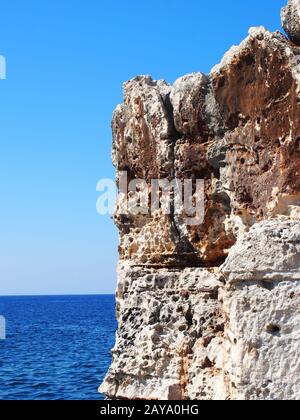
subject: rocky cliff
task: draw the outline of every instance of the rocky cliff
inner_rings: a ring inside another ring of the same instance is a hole
[[[109,398],[130,399],[230,399],[235,400],[300,399],[300,80],[300,0],[291,0],[282,13],[283,26],[288,37],[278,32],[272,33],[262,27],[250,29],[248,38],[237,47],[233,47],[209,75],[197,73],[182,77],[171,86],[164,81],[155,81],[150,77],[137,77],[124,85],[124,103],[116,108],[113,119],[113,160],[117,170],[117,181],[126,170],[128,181],[139,178],[151,183],[152,179],[203,179],[205,187],[205,211],[202,223],[189,225],[184,216],[173,211],[166,215],[162,211],[127,214],[119,203],[116,208],[115,220],[120,232],[117,302],[119,326],[111,367],[101,389]]]

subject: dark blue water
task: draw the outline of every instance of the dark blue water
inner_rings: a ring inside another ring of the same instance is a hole
[[[7,324],[7,340],[0,340],[0,399],[19,400],[36,399],[60,399],[67,400],[78,399],[91,400],[104,399],[98,394],[97,389],[105,375],[111,360],[110,350],[114,345],[116,325],[115,314],[115,300],[113,296],[65,296],[63,297],[0,297],[0,315],[5,316]]]

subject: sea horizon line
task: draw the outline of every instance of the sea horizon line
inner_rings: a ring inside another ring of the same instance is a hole
[[[107,296],[115,296],[115,294],[113,293],[81,293],[66,293],[62,294],[8,294],[4,295],[0,294],[0,298],[19,297],[78,297]]]

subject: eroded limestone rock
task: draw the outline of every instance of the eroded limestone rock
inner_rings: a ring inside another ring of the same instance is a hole
[[[120,259],[117,297],[119,326],[112,365],[101,389],[109,398],[142,399],[298,399],[300,395],[299,362],[300,340],[299,336],[300,226],[300,53],[291,11],[300,2],[292,1],[283,15],[294,35],[289,34],[294,43],[279,33],[271,33],[262,27],[250,29],[248,37],[238,46],[232,48],[209,74],[195,73],[179,78],[172,87],[163,81],[154,81],[148,75],[135,78],[124,85],[124,103],[116,108],[113,120],[113,158],[119,183],[122,172],[127,171],[129,182],[140,177],[149,183],[153,179],[203,179],[205,186],[205,207],[204,222],[194,226],[187,224],[185,216],[174,212],[174,198],[169,215],[164,215],[161,209],[153,213],[129,214],[118,201],[114,218],[120,232]],[[132,198],[132,192],[128,192],[128,199]]]
[[[299,276],[300,260],[300,219],[291,221],[288,217],[264,222],[253,226],[247,234],[243,236],[240,240],[231,250],[226,262],[222,267],[222,271],[227,275],[229,282],[241,281],[262,280],[278,281],[285,280],[300,280]]]
[[[227,398],[238,400],[299,400],[300,392],[299,370],[300,366],[300,221],[276,220],[255,225],[245,237],[232,248],[229,257],[222,270],[228,277],[229,282],[222,294],[225,321],[224,356],[224,380]]]
[[[288,0],[288,5],[282,9],[281,16],[282,21],[282,25],[285,31],[291,40],[296,44],[300,45],[300,0]]]
[[[117,302],[119,318],[119,327],[115,349],[113,351],[114,362],[100,391],[110,396],[125,399],[197,399],[205,396],[213,398],[216,392],[223,396],[222,365],[221,360],[224,323],[218,300],[218,291],[224,279],[218,270],[197,269],[171,270],[147,268],[141,269],[126,263],[119,266],[119,278],[117,296]]]
[[[249,227],[256,222],[280,214],[288,214],[291,206],[299,206],[300,174],[300,124],[299,77],[300,50],[288,43],[283,36],[269,32],[263,28],[251,29],[248,38],[238,47],[233,47],[220,64],[214,68],[209,76],[198,73],[183,77],[170,86],[164,81],[155,82],[149,77],[137,77],[124,85],[124,104],[118,107],[114,115],[113,124],[114,141],[113,159],[119,173],[126,170],[128,174],[128,182],[134,178],[150,179],[204,179],[206,196],[205,222],[198,226],[187,226],[181,217],[144,214],[136,216],[124,215],[117,209],[115,219],[121,232],[120,255],[123,260],[130,259],[137,263],[163,265],[170,267],[177,265],[216,265],[224,262],[230,248],[235,242],[242,226]],[[282,203],[290,201],[289,207],[285,208]]]

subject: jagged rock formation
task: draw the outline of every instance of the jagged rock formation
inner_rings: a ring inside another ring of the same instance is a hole
[[[287,32],[291,40],[278,33],[272,33],[261,27],[251,29],[248,38],[239,46],[231,49],[209,75],[197,73],[183,77],[170,86],[164,81],[153,81],[149,76],[135,78],[124,85],[124,103],[116,109],[113,120],[113,159],[119,180],[122,171],[128,171],[128,181],[140,177],[149,182],[153,179],[205,179],[205,208],[204,223],[194,226],[187,224],[183,216],[174,212],[167,216],[158,211],[153,214],[124,214],[121,204],[116,207],[115,220],[120,232],[120,259],[117,298],[119,327],[112,365],[100,390],[110,398],[142,399],[300,399],[299,361],[300,357],[300,87],[300,49],[297,45],[297,26],[292,25],[294,11],[299,12],[298,1],[290,1],[288,10],[283,13],[283,19],[289,21]]]
[[[288,0],[288,5],[282,9],[281,15],[282,19],[282,25],[289,37],[294,43],[300,45],[300,0]]]

